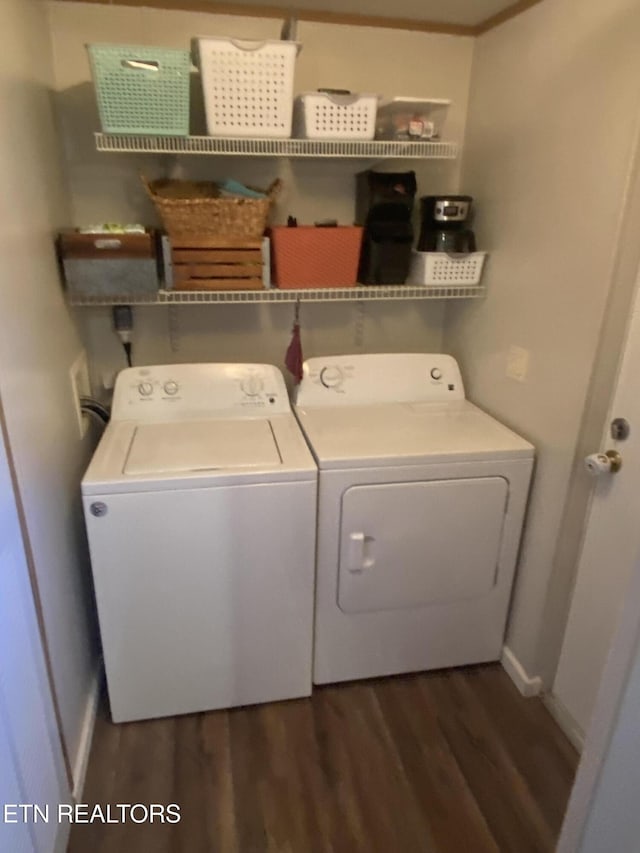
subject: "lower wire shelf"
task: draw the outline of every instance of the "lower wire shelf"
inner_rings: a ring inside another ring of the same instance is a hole
[[[481,298],[486,292],[484,285],[466,286],[455,285],[432,287],[409,285],[358,285],[354,287],[334,288],[279,289],[220,291],[183,291],[161,290],[153,294],[122,294],[117,296],[69,294],[69,304],[76,306],[105,306],[121,304],[150,306],[155,305],[245,304],[258,303],[323,302],[391,301],[404,300],[460,299]]]

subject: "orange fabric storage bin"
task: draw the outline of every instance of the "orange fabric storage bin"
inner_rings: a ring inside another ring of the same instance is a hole
[[[283,289],[335,287],[356,286],[359,259],[363,228],[356,226],[321,227],[313,226],[290,227],[278,226],[272,228],[272,243],[274,274],[274,285]]]

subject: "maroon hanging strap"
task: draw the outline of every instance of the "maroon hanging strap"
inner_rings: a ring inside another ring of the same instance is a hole
[[[294,321],[291,340],[287,349],[285,356],[285,365],[294,378],[296,385],[301,382],[303,374],[303,361],[304,361],[302,349],[299,318],[300,314],[300,304],[298,299],[295,306]]]

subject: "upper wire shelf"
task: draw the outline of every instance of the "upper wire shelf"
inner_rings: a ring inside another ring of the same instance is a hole
[[[156,136],[150,135],[108,134],[97,132],[95,136],[97,150],[102,152],[255,156],[281,156],[295,158],[326,158],[399,159],[455,159],[458,154],[458,143],[442,141],[351,141],[334,140],[226,138],[203,136]]]

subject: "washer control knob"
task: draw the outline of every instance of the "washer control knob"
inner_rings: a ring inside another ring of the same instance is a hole
[[[241,383],[241,388],[244,394],[251,397],[254,397],[259,395],[263,389],[263,382],[261,377],[255,374],[251,374],[244,378]]]
[[[165,394],[169,396],[173,396],[177,394],[179,389],[178,384],[174,381],[171,380],[164,383],[164,390]]]
[[[153,393],[153,387],[152,383],[148,382],[141,382],[138,386],[138,390],[141,396],[148,397]]]
[[[339,386],[342,382],[344,377],[341,369],[336,366],[323,367],[320,373],[320,380],[323,385],[328,388],[333,388]]]
[[[442,372],[439,368],[435,367],[433,367],[430,372],[430,375],[432,379],[436,381],[440,381],[442,378]]]

